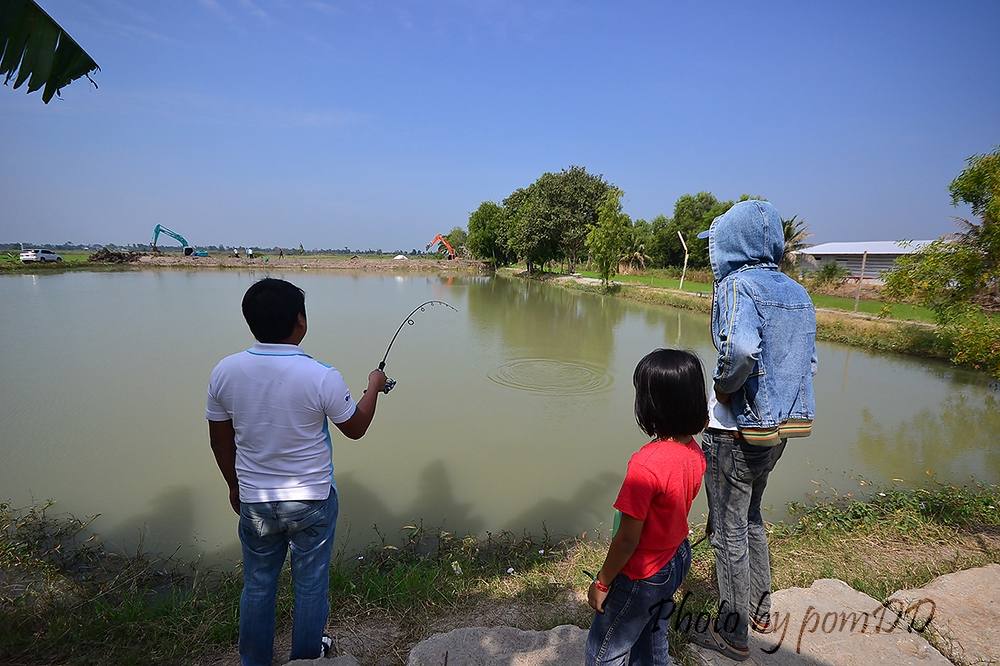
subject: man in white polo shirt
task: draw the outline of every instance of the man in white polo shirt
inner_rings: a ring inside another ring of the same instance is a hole
[[[303,291],[287,281],[267,278],[257,282],[248,289],[242,301],[242,312],[258,344],[245,351],[225,357],[211,372],[206,409],[211,445],[217,463],[228,485],[231,508],[240,516],[238,531],[242,546],[244,579],[239,616],[239,652],[243,666],[272,664],[277,584],[287,552],[290,548],[295,596],[290,660],[320,657],[327,649],[323,633],[329,612],[328,585],[330,560],[339,504],[333,478],[332,447],[328,418],[350,439],[360,439],[370,426],[386,377],[379,369],[370,373],[366,392],[356,404],[338,370],[314,360],[298,346],[308,331]]]

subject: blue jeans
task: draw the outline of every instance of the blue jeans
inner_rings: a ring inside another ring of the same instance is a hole
[[[711,526],[710,542],[715,552],[716,574],[720,599],[717,627],[720,634],[732,645],[742,647],[748,646],[748,614],[758,618],[765,617],[770,613],[771,574],[766,531],[761,510],[762,499],[769,475],[785,449],[785,439],[775,446],[756,446],[727,434],[705,432],[702,439],[702,448],[706,458],[705,486],[709,505]]]
[[[329,567],[339,506],[335,488],[331,488],[328,498],[321,500],[244,503],[240,505],[239,535],[242,547],[244,584],[240,603],[239,626],[239,650],[242,666],[268,666],[272,664],[275,627],[275,607],[279,576],[290,547],[294,595],[294,603],[291,660],[321,657],[323,631],[326,625],[329,611]]]
[[[646,579],[633,580],[620,573],[613,581],[604,605],[604,614],[596,613],[588,636],[585,664],[590,665],[642,665],[667,666],[673,663],[668,652],[668,627],[670,618],[674,611],[673,595],[685,578],[691,565],[691,545],[685,540],[670,561],[658,572]]]

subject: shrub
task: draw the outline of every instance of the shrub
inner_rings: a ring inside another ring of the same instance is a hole
[[[995,376],[1000,376],[1000,317],[989,315],[974,307],[962,309],[941,326],[941,333],[950,342],[952,350],[952,359],[954,363],[968,366],[986,371]]]
[[[819,287],[831,285],[839,286],[844,284],[851,273],[845,268],[833,261],[830,261],[823,264],[820,269],[813,274],[812,279],[814,287]]]

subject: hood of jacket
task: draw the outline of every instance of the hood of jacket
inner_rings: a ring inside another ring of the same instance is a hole
[[[715,280],[720,281],[733,272],[746,266],[757,265],[776,265],[780,263],[784,248],[784,234],[780,216],[774,206],[765,201],[751,200],[738,203],[712,222],[709,232],[709,246],[710,260]]]

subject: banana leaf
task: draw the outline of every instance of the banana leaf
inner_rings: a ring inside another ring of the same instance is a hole
[[[44,87],[41,100],[46,104],[65,86],[84,75],[91,80],[89,74],[100,69],[95,61],[33,0],[0,0],[0,76],[4,77],[4,86],[14,79],[13,88],[17,89],[27,81],[27,92],[32,93]]]

